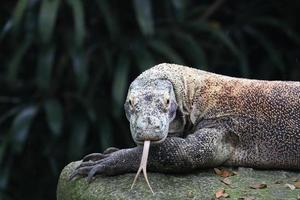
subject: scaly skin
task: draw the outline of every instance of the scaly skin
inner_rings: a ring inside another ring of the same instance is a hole
[[[134,80],[129,89],[125,107],[126,114],[131,126],[132,137],[138,145],[144,140],[152,140],[148,161],[148,170],[159,172],[173,172],[184,173],[194,169],[212,167],[221,165],[279,169],[300,169],[300,82],[268,81],[234,78],[220,75],[178,65],[164,63],[147,70]],[[77,170],[72,174],[71,179],[78,174],[87,175],[89,181],[97,173],[112,175],[137,171],[142,152],[142,147],[138,146],[134,148],[116,151],[109,154],[94,154],[85,158]]]

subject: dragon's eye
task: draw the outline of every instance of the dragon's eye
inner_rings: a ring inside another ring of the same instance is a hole
[[[170,101],[169,99],[166,99],[166,105],[169,105]]]
[[[130,98],[128,101],[129,104],[132,110],[134,110],[135,104],[134,99]]]
[[[169,94],[165,93],[164,96],[164,103],[166,107],[168,107],[170,103],[170,98]]]
[[[169,97],[168,97],[164,99],[164,110],[166,113],[169,109],[170,105],[170,101]]]

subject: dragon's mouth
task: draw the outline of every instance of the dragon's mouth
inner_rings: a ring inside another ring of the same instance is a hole
[[[167,133],[163,138],[159,138],[155,139],[157,138],[151,139],[149,139],[147,138],[143,140],[140,140],[134,139],[135,143],[139,145],[143,145],[145,141],[151,141],[151,144],[157,144],[161,143],[166,139],[167,135]]]

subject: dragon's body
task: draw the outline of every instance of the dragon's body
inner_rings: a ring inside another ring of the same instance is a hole
[[[129,89],[125,106],[126,114],[130,122],[132,135],[135,142],[139,144],[146,140],[152,141],[149,155],[148,166],[149,171],[168,172],[185,172],[199,168],[215,167],[220,165],[253,167],[258,168],[300,169],[300,82],[272,81],[264,81],[229,77],[173,64],[160,64],[146,71],[134,80]],[[88,174],[90,179],[95,173],[116,174],[137,171],[142,149],[141,145],[134,148],[115,151],[108,154],[95,154],[88,156],[74,174]]]

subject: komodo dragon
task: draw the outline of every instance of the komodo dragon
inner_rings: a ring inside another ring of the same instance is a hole
[[[134,80],[130,86],[124,107],[128,118],[133,139],[138,146],[133,148],[119,150],[115,148],[110,148],[102,154],[96,153],[86,156],[83,161],[70,177],[72,178],[79,174],[88,176],[90,181],[96,173],[109,175],[113,175],[136,171],[139,167],[144,141],[152,141],[148,159],[148,170],[153,172],[174,173],[188,172],[195,169],[214,167],[221,165],[228,166],[243,166],[256,168],[289,169],[300,170],[300,82],[284,81],[264,81],[229,77],[174,64],[163,63],[155,66],[144,72]]]

